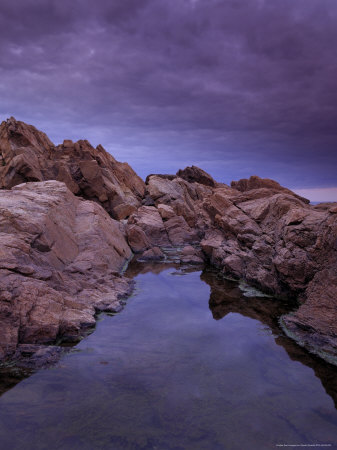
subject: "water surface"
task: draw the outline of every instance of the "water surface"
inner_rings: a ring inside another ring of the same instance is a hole
[[[337,412],[334,404],[337,389],[336,368],[307,353],[283,335],[278,326],[277,318],[291,307],[269,298],[244,297],[235,283],[219,279],[214,272],[186,271],[164,265],[131,267],[128,274],[136,277],[137,289],[122,312],[112,317],[102,314],[93,334],[87,337],[55,367],[37,372],[2,395],[0,399],[0,449],[208,449],[270,449],[279,444],[337,444]]]

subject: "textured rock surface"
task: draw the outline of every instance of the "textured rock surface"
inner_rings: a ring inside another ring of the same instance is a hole
[[[64,182],[71,192],[84,198],[99,202],[115,219],[123,219],[129,216],[139,206],[144,195],[145,184],[136,174],[127,163],[121,163],[117,161],[99,145],[97,148],[93,148],[87,140],[81,140],[75,143],[69,140],[65,140],[62,145],[55,146],[46,135],[32,126],[11,118],[0,125],[0,187],[8,189],[18,184],[29,181],[41,181],[53,179]]]
[[[94,312],[101,310],[115,310],[120,308],[119,298],[130,291],[130,282],[120,277],[118,272],[131,255],[131,251],[117,223],[98,204],[75,197],[64,184],[56,181],[48,181],[39,183],[26,183],[0,193],[0,358],[12,355],[19,344],[47,344],[61,338],[69,340],[78,339],[82,328],[95,325]]]
[[[243,278],[253,285],[272,295],[299,297],[302,305],[297,312],[282,319],[283,326],[288,328],[290,335],[315,352],[319,348],[337,355],[337,281],[337,206],[331,203],[313,206],[306,200],[272,180],[256,177],[231,183],[231,187],[207,180],[212,177],[198,177],[198,168],[188,168],[174,176],[151,175],[147,179],[147,201],[152,201],[164,219],[164,223],[171,245],[185,245],[199,242],[206,258],[227,275]],[[193,238],[186,231],[186,224],[193,230]],[[188,261],[188,255],[181,254],[181,261]],[[155,245],[166,245],[166,241],[161,243],[158,239]]]
[[[76,339],[82,326],[93,325],[95,310],[119,308],[118,297],[128,290],[128,283],[117,272],[134,251],[140,260],[167,258],[167,248],[173,248],[174,259],[183,263],[202,263],[205,259],[228,275],[242,278],[269,294],[299,298],[301,305],[298,311],[282,318],[282,324],[287,333],[308,348],[321,353],[337,356],[337,203],[329,203],[313,206],[306,200],[272,180],[254,177],[232,182],[230,186],[216,182],[209,174],[194,166],[178,171],[176,175],[149,175],[144,183],[127,164],[118,162],[100,146],[95,149],[86,141],[66,141],[56,148],[45,134],[12,118],[0,125],[0,187],[14,189],[0,191],[0,336],[1,356],[15,352],[16,345],[32,345],[53,341],[60,336]],[[25,181],[43,181],[18,186]],[[112,220],[101,206],[119,222]],[[79,197],[95,201],[83,201]]]
[[[274,180],[268,179],[263,179],[257,176],[252,176],[248,179],[242,179],[238,181],[231,181],[231,187],[238,190],[243,192],[256,189],[266,188],[270,190],[270,192],[277,192],[277,191],[292,195],[298,198],[305,203],[309,203],[309,201],[303,197],[299,196],[290,190],[282,186]]]

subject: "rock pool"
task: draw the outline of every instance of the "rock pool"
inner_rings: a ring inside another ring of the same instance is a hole
[[[3,394],[0,399],[0,449],[82,449],[220,449],[271,449],[278,445],[331,444],[332,448],[337,444],[337,368],[308,353],[284,336],[278,325],[278,317],[293,307],[271,298],[244,296],[235,282],[219,279],[215,272],[181,268],[163,264],[147,265],[130,266],[128,274],[136,278],[136,289],[123,311],[115,316],[101,315],[95,331],[64,356],[55,367],[41,370],[20,382]]]

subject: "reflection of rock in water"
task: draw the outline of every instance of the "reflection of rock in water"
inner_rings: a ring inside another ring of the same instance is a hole
[[[26,371],[20,370],[16,368],[9,368],[4,367],[0,368],[0,396],[15,386],[21,381],[31,375],[33,373],[30,371]]]
[[[211,291],[209,302],[209,306],[215,320],[219,320],[229,313],[237,313],[260,321],[268,326],[277,333],[280,331],[278,325],[278,318],[283,314],[289,313],[296,305],[292,301],[287,302],[268,297],[246,297],[239,288],[237,282],[228,280],[218,276],[214,270],[205,270],[201,276],[201,280],[210,285]]]
[[[242,315],[259,321],[270,328],[274,336],[276,343],[284,348],[292,361],[297,361],[313,369],[317,378],[319,378],[327,394],[330,395],[337,410],[337,368],[325,362],[320,358],[310,353],[298,345],[291,339],[285,336],[278,324],[278,320],[281,315],[288,313],[297,306],[292,302],[287,303],[283,300],[279,300],[271,298],[251,297],[244,297],[236,282],[224,279],[217,274],[214,270],[205,270],[201,275],[201,280],[205,282],[210,286],[211,290],[209,302],[209,307],[215,320],[219,320],[231,313],[238,313]]]
[[[177,264],[168,262],[169,263],[153,262],[141,262],[134,260],[128,267],[124,275],[129,278],[133,278],[141,274],[151,273],[155,274],[159,274],[165,270],[174,267],[180,267]]]
[[[293,361],[297,361],[313,369],[317,378],[319,378],[326,392],[332,399],[337,410],[337,367],[325,362],[320,358],[310,353],[286,336],[281,335],[275,338],[275,342],[286,350],[289,356]]]
[[[292,302],[287,303],[273,298],[245,297],[239,288],[237,282],[224,279],[213,269],[205,269],[199,278],[210,286],[209,307],[215,320],[219,320],[231,313],[237,313],[256,320],[268,327],[272,332],[276,343],[284,348],[292,360],[299,362],[313,369],[316,375],[320,380],[327,394],[331,396],[337,409],[337,368],[325,362],[321,359],[311,354],[284,335],[278,323],[279,317],[293,310],[296,305]],[[132,262],[125,273],[128,277],[133,278],[140,274],[153,273],[158,274],[169,268],[175,268],[180,274],[199,270],[195,267],[182,266],[172,263],[148,263]],[[12,388],[23,379],[32,374],[32,370],[13,368],[0,368],[0,395]]]

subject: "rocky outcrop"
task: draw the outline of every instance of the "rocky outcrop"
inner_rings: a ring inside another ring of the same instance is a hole
[[[120,277],[119,271],[131,255],[131,251],[118,225],[98,204],[75,197],[68,189],[65,184],[57,181],[46,181],[23,184],[1,192],[0,201],[0,359],[14,354],[22,344],[49,344],[62,339],[70,341],[78,339],[83,329],[95,325],[95,312],[102,310],[116,311],[121,308],[119,299],[130,291],[130,281]]]
[[[216,183],[214,179],[207,173],[201,169],[195,166],[190,166],[192,167],[187,167],[183,170],[179,170],[176,175],[190,183],[195,183],[195,182],[200,184],[212,187],[216,187]]]
[[[18,345],[33,345],[43,342],[53,342],[60,337],[76,340],[82,327],[94,324],[94,311],[119,308],[118,297],[128,291],[129,283],[117,273],[133,251],[140,261],[170,259],[186,264],[201,264],[205,259],[228,276],[244,279],[268,294],[299,299],[301,305],[297,311],[282,318],[282,325],[287,333],[307,348],[331,359],[337,355],[337,283],[337,204],[328,203],[312,207],[308,201],[272,180],[254,177],[232,182],[230,186],[217,182],[207,173],[195,166],[178,171],[176,175],[149,174],[145,184],[127,164],[118,162],[100,146],[95,149],[86,141],[65,141],[56,148],[45,134],[12,118],[0,125],[0,186],[3,190],[0,197],[0,267],[1,287],[0,308],[1,332],[0,357],[14,352]]]
[[[336,206],[331,206],[326,212],[327,219],[324,227],[317,236],[317,245],[321,250],[321,254],[317,262],[318,269],[308,286],[302,298],[302,304],[298,310],[294,313],[289,314],[281,318],[281,323],[286,333],[302,345],[331,362],[337,365],[337,328],[336,324],[337,304],[337,215]]]
[[[252,176],[248,179],[241,179],[238,181],[231,181],[231,187],[242,192],[263,188],[268,189],[270,193],[280,192],[291,195],[296,197],[305,203],[309,203],[309,200],[302,197],[296,194],[290,190],[282,186],[277,182],[273,180],[269,179],[263,179],[257,176]]]
[[[337,261],[337,212],[336,204],[326,204],[312,207],[307,200],[271,180],[256,177],[231,183],[231,187],[211,182],[201,183],[193,173],[199,173],[196,169],[187,168],[186,171],[179,171],[176,176],[164,176],[152,175],[148,177],[146,187],[147,199],[153,202],[153,213],[157,210],[161,216],[172,245],[184,245],[200,243],[204,254],[210,263],[222,270],[225,275],[244,279],[267,293],[281,297],[298,297],[302,305],[297,312],[283,318],[282,323],[291,335],[305,346],[317,352],[318,349],[337,355],[337,325],[333,324],[337,313],[337,287],[336,283]],[[185,223],[193,229],[194,237],[189,239],[184,230]],[[169,233],[171,223],[178,225]],[[181,262],[188,259],[181,255]],[[160,240],[156,240],[156,245],[161,245]],[[166,238],[162,245],[167,245]],[[144,228],[145,233],[150,232]]]
[[[101,204],[114,218],[119,220],[127,217],[138,208],[144,195],[145,185],[127,163],[121,163],[117,161],[99,145],[97,148],[92,147],[88,141],[82,140],[74,143],[70,140],[65,140],[62,145],[55,146],[46,135],[34,127],[11,118],[0,124],[0,187],[7,189],[24,182],[35,181],[56,180],[64,182],[70,191],[77,195]]]

